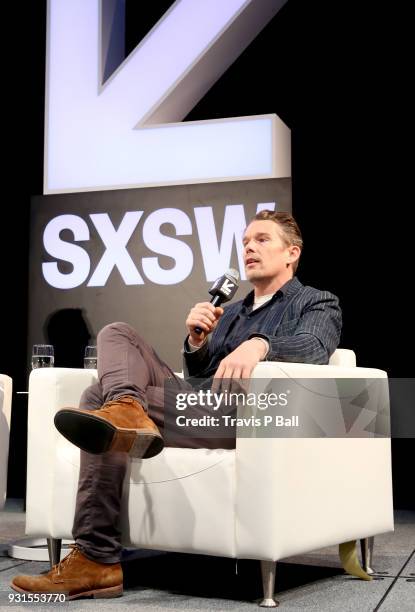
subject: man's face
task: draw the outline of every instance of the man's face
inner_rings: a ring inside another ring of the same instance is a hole
[[[254,282],[258,280],[272,279],[278,276],[282,272],[287,270],[287,263],[289,259],[290,250],[284,242],[281,236],[282,232],[277,223],[271,220],[255,220],[250,223],[245,230],[243,238],[244,252],[244,261],[247,280]]]

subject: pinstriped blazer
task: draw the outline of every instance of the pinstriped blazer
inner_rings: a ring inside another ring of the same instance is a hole
[[[283,288],[285,306],[281,317],[280,303],[275,301],[269,305],[269,311],[264,320],[260,331],[253,334],[248,337],[264,337],[269,343],[270,349],[265,359],[271,361],[286,361],[316,364],[327,364],[331,355],[339,345],[342,321],[338,298],[328,291],[321,291],[309,286],[304,286],[295,276]],[[210,336],[209,341],[198,350],[193,352],[188,351],[186,341],[184,352],[184,371],[186,376],[197,376],[211,361],[216,352],[222,347],[231,324],[238,315],[245,300],[241,300],[226,307],[224,312],[217,326]]]

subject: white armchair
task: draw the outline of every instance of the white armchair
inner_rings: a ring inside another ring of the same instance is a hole
[[[3,509],[5,503],[7,490],[7,478],[8,464],[9,444],[11,417],[12,391],[12,379],[5,375],[0,375],[0,509]]]
[[[275,562],[289,556],[352,540],[362,539],[393,530],[393,517],[390,438],[377,437],[297,438],[246,438],[237,438],[235,450],[223,450],[168,448],[151,460],[133,460],[124,482],[122,526],[124,546],[261,560],[264,582],[264,605],[273,605]],[[55,545],[48,548],[55,551],[50,563],[59,560],[61,539],[71,537],[79,469],[79,450],[59,434],[53,423],[55,412],[65,406],[76,406],[84,389],[96,381],[96,370],[49,368],[32,371],[29,385],[27,493],[26,508],[26,534],[48,538]],[[263,361],[255,368],[253,378],[387,378],[386,373],[377,369],[357,368],[353,351],[336,350],[328,366]],[[371,468],[362,470],[362,464]]]

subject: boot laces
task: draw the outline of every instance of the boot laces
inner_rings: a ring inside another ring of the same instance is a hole
[[[77,555],[80,552],[76,544],[72,544],[68,547],[72,549],[70,553],[61,560],[60,559],[59,563],[54,566],[54,568],[57,572],[57,575],[61,576],[61,571],[64,567],[68,567],[71,562]]]
[[[120,403],[128,405],[131,405],[131,401],[126,399],[131,396],[121,396],[121,397],[114,400],[111,400],[105,403],[103,407],[100,410],[101,413],[103,413],[111,415],[112,413],[111,408],[115,405],[119,405]]]

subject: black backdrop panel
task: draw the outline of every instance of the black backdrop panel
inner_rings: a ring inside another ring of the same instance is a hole
[[[55,345],[55,366],[81,367],[84,346],[92,341],[103,326],[114,321],[126,321],[136,328],[174,369],[182,370],[180,352],[186,331],[184,324],[188,311],[195,302],[208,300],[208,290],[214,280],[231,266],[243,273],[235,244],[240,243],[244,224],[256,213],[258,205],[274,202],[277,210],[291,211],[291,179],[261,180],[42,196],[32,197],[30,263],[30,293],[28,355],[33,344],[46,342]],[[234,299],[241,299],[250,289],[249,283],[243,280]],[[59,289],[52,283],[68,286]]]

